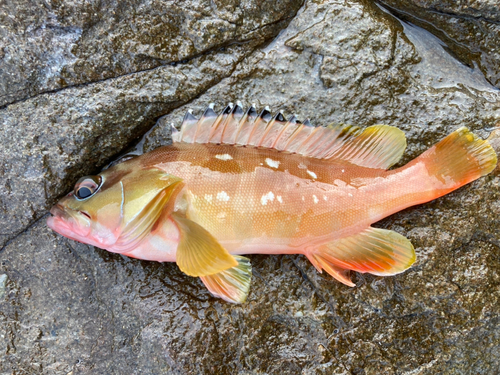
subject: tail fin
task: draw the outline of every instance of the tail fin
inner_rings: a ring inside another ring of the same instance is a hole
[[[488,142],[479,138],[465,127],[462,127],[449,135],[445,138],[418,157],[415,161],[424,162],[430,175],[438,179],[441,184],[440,188],[448,191],[453,190],[486,175],[495,169],[497,162],[497,156],[494,150]]]

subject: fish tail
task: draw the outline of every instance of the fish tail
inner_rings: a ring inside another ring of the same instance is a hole
[[[487,140],[483,140],[479,138],[465,127],[462,127],[449,135],[421,155],[410,164],[420,162],[424,163],[436,189],[436,194],[435,198],[443,195],[483,176],[488,174],[495,169],[497,162],[497,157],[496,153]]]

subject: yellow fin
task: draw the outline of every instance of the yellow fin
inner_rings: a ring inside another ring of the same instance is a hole
[[[496,168],[498,158],[496,152],[487,140],[483,140],[479,138],[466,127],[461,127],[443,139],[438,143],[419,156],[416,161],[425,163],[429,174],[454,189],[466,184],[492,172]]]
[[[233,303],[242,303],[246,301],[250,286],[252,274],[251,264],[249,259],[241,256],[234,256],[238,263],[238,265],[224,271],[212,275],[200,277],[202,281],[209,291],[216,297],[224,299],[226,301]]]
[[[227,252],[211,234],[198,224],[190,220],[174,214],[172,216],[179,229],[180,235],[180,241],[177,250],[176,257],[176,261],[181,271],[190,276],[198,277],[211,275],[239,265],[234,257]]]
[[[346,161],[359,166],[372,168],[387,169],[400,159],[406,147],[406,139],[404,133],[395,127],[383,125],[372,126],[363,130],[354,126],[337,125],[325,127],[313,127],[307,119],[303,124],[293,116],[288,120],[279,112],[273,116],[267,107],[258,115],[255,107],[250,107],[245,113],[239,103],[235,105],[230,104],[222,113],[217,116],[211,105],[198,121],[191,113],[187,113],[179,131],[173,129],[173,142],[198,143],[211,143],[249,146],[274,149],[291,153],[295,153],[308,157]]]
[[[375,125],[364,129],[361,133],[342,142],[337,149],[333,150],[333,146],[327,156],[330,159],[339,159],[360,166],[371,168],[387,169],[399,161],[406,147],[406,138],[404,132],[395,127],[386,125]]]
[[[323,269],[340,281],[349,286],[354,286],[343,271],[350,270],[382,276],[389,276],[403,272],[413,264],[416,258],[414,249],[410,241],[403,236],[393,231],[371,227],[355,235],[330,242],[323,245],[307,254],[308,258],[318,270]]]

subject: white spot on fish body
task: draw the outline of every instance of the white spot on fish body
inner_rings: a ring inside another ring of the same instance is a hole
[[[305,164],[301,163],[298,165],[299,170],[300,169],[306,169],[307,167]]]
[[[317,175],[313,172],[309,170],[307,170],[307,172],[312,178],[317,179]]]
[[[267,205],[267,202],[270,201],[270,202],[274,201],[275,196],[274,195],[271,191],[261,197],[261,204],[263,205]]]
[[[277,161],[270,158],[266,158],[265,161],[267,165],[273,168],[277,168],[276,169],[279,167],[280,161]]]
[[[226,202],[229,201],[230,197],[229,196],[225,191],[220,191],[222,192],[217,193],[217,198],[218,200]]]
[[[328,199],[329,198],[325,195],[323,195],[323,198],[326,202]]]
[[[342,173],[346,172],[344,171],[346,170],[342,169]]]
[[[348,193],[348,194],[351,198],[353,195],[354,194]]]
[[[282,197],[278,195],[277,198],[277,199],[279,203],[283,203]]]
[[[210,203],[211,201],[212,203],[213,196],[210,194],[205,194],[204,197],[206,201]]]
[[[231,155],[227,154],[218,154],[214,156],[216,157],[214,158],[220,159],[218,160],[228,161],[226,160],[231,160],[234,158]]]
[[[302,197],[302,201],[305,201],[305,197],[303,195]]]
[[[319,201],[319,200],[316,195],[311,196],[313,197],[313,200],[316,205]]]

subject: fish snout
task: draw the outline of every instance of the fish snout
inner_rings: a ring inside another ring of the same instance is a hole
[[[53,217],[63,217],[66,215],[66,211],[63,206],[59,205],[61,204],[56,204],[51,208],[50,213]]]
[[[91,228],[90,217],[85,213],[69,209],[59,204],[55,204],[50,211],[51,216],[47,218],[47,225],[53,230],[65,236],[78,237],[84,237],[89,235]]]

